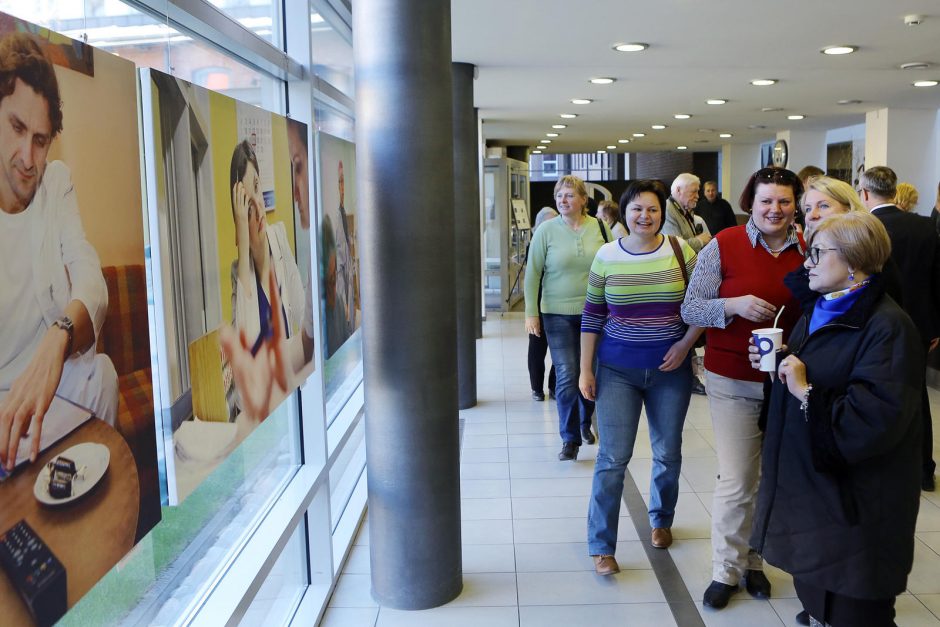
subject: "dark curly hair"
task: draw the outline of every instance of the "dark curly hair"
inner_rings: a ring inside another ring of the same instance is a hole
[[[52,64],[35,39],[26,33],[18,32],[9,35],[0,40],[0,101],[14,92],[17,78],[21,80],[43,97],[47,101],[51,128],[51,137],[55,137],[63,128],[62,104],[56,75]]]

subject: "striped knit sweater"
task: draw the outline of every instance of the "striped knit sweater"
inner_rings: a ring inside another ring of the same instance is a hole
[[[652,252],[640,254],[628,253],[622,246],[623,240],[616,240],[603,246],[596,255],[590,271],[587,295],[582,320],[582,332],[602,334],[598,348],[598,362],[616,368],[658,368],[671,345],[683,337],[687,328],[679,314],[686,287],[677,258],[665,236],[661,245]],[[679,240],[688,272],[691,276],[697,258],[696,253],[684,240]]]

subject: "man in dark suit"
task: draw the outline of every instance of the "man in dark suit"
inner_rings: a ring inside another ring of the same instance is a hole
[[[903,301],[902,305],[919,330],[925,352],[932,351],[940,341],[940,239],[930,218],[903,211],[891,202],[896,193],[897,177],[894,171],[884,165],[866,169],[861,178],[859,194],[863,203],[885,226],[892,243],[892,257],[900,269]],[[929,491],[935,490],[932,423],[926,385],[923,390],[923,474],[922,489]]]
[[[703,188],[704,197],[700,199],[695,206],[695,214],[703,218],[712,237],[716,236],[721,230],[738,225],[731,205],[724,199],[719,196],[716,181],[705,181]]]

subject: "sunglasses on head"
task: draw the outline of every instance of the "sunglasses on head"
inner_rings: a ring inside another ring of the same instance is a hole
[[[759,182],[768,182],[788,184],[792,185],[800,179],[792,172],[786,169],[780,168],[774,168],[768,167],[757,171],[754,178]]]

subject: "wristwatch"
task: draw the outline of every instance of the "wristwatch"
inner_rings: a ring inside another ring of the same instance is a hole
[[[52,323],[52,326],[65,330],[68,336],[68,341],[65,353],[66,357],[70,356],[72,353],[74,330],[74,324],[70,317],[63,315]]]

